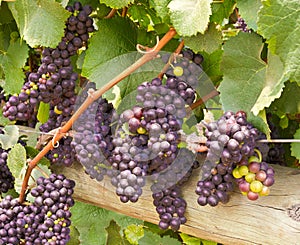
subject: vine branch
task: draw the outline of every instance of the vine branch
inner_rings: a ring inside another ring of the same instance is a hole
[[[94,92],[93,96],[89,96],[72,116],[65,125],[58,129],[58,131],[53,140],[50,140],[46,146],[31,160],[27,167],[25,176],[23,180],[21,191],[19,197],[19,202],[23,203],[25,198],[25,194],[28,186],[28,182],[31,175],[32,170],[36,167],[38,163],[47,153],[53,149],[55,144],[62,138],[64,137],[66,132],[70,130],[73,124],[88,107],[90,105],[107,91],[136,70],[143,65],[156,57],[158,53],[176,34],[175,28],[171,28],[159,42],[152,50],[152,52],[148,52],[133,64],[126,69],[114,78],[101,88]]]

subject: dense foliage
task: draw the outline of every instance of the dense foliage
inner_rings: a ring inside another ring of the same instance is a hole
[[[235,185],[251,202],[268,195],[276,178],[271,163],[292,167],[299,167],[300,152],[299,105],[300,80],[299,57],[300,53],[298,29],[300,4],[298,0],[264,0],[260,1],[236,0],[210,1],[196,0],[100,0],[66,1],[38,0],[0,1],[0,194],[0,244],[98,244],[196,244],[209,242],[177,232],[186,221],[185,212],[187,204],[181,191],[183,184],[189,184],[189,178],[195,169],[201,166],[201,174],[195,190],[199,205],[227,205]],[[122,202],[137,203],[147,183],[150,187],[159,220],[158,226],[75,201],[72,197],[75,182],[53,170],[52,166],[71,167],[77,160],[90,177],[100,182],[106,177],[111,180],[111,187]],[[207,156],[205,161],[200,163],[198,155]],[[296,139],[284,143],[279,139]]]

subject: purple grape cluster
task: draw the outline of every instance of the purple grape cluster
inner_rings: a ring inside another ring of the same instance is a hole
[[[196,194],[200,196],[198,197],[197,201],[199,205],[204,206],[208,204],[211,206],[216,206],[220,201],[224,204],[229,201],[229,195],[228,193],[233,191],[233,183],[234,177],[233,179],[232,173],[233,167],[227,165],[220,162],[217,166],[211,169],[211,174],[205,180],[201,180],[197,181]]]
[[[165,73],[167,80],[166,84],[169,89],[173,90],[181,96],[185,100],[186,104],[190,105],[194,102],[196,95],[195,89],[199,86],[199,77],[203,72],[201,64],[203,61],[203,56],[200,54],[196,54],[189,49],[186,49],[181,52],[181,55],[176,56],[171,64],[169,68]],[[169,63],[170,54],[165,54],[162,59],[165,63]]]
[[[251,29],[249,29],[247,24],[243,18],[239,17],[238,18],[235,24],[234,23],[235,28],[243,32],[250,33],[251,31]]]
[[[158,224],[160,228],[164,230],[170,228],[175,231],[179,230],[181,224],[186,223],[186,217],[184,216],[187,204],[185,200],[180,196],[182,196],[180,188],[178,186],[174,186],[155,193],[152,195],[153,199],[153,203],[156,207],[156,211],[159,215],[160,220]]]
[[[259,136],[258,130],[247,121],[246,113],[242,111],[235,113],[228,111],[221,118],[215,122],[211,122],[207,124],[203,122],[206,128],[205,134],[207,138],[206,144],[208,148],[207,156],[202,169],[202,179],[197,184],[196,192],[199,196],[198,201],[199,205],[204,205],[208,204],[215,207],[219,202],[225,203],[229,201],[228,192],[232,191],[233,185],[232,170],[238,165],[242,165],[248,163],[248,158],[254,155],[256,147],[256,141]]]
[[[73,125],[74,135],[72,143],[71,141],[71,146],[75,151],[77,160],[84,166],[86,173],[90,175],[91,178],[95,178],[96,180],[101,181],[106,173],[106,169],[110,163],[106,160],[110,155],[113,149],[111,128],[110,125],[112,122],[115,111],[112,104],[108,103],[106,99],[100,98],[91,104],[83,113]],[[87,97],[90,89],[95,90],[95,84],[90,82],[85,87],[80,96],[78,96],[78,107],[82,104]]]
[[[69,227],[71,223],[70,216],[71,218],[70,207],[74,206],[74,201],[72,197],[75,182],[66,178],[64,175],[51,174],[48,178],[40,177],[37,181],[37,187],[31,190],[31,195],[35,198],[33,203],[29,205],[21,205],[17,199],[13,199],[11,196],[7,196],[0,202],[0,236],[2,244],[20,244],[21,241],[24,241],[26,245],[33,244],[57,244],[66,245],[70,238],[70,229]]]
[[[8,151],[4,150],[5,149],[0,148],[0,194],[2,193],[6,193],[8,190],[13,188],[14,186],[14,181],[15,179],[7,165],[7,161]]]
[[[188,180],[192,173],[193,169],[197,168],[199,167],[199,163],[195,158],[194,154],[185,148],[181,148],[176,158],[172,164],[161,172],[154,174],[151,177],[153,183],[151,187],[153,202],[155,206],[160,219],[159,226],[161,229],[165,229],[170,228],[176,231],[180,228],[180,225],[186,222],[185,212],[187,204],[182,195],[181,190],[181,186]]]
[[[42,53],[42,62],[37,72],[33,72],[29,74],[28,80],[24,85],[19,95],[15,96],[11,96],[6,104],[3,108],[3,115],[11,120],[27,121],[32,116],[33,112],[40,102],[51,103],[56,114],[62,114],[65,116],[69,116],[73,110],[75,82],[78,77],[76,73],[74,73],[70,58],[72,55],[76,54],[77,50],[87,45],[89,34],[94,31],[93,20],[88,16],[92,11],[91,7],[87,6],[82,7],[80,3],[76,2],[73,7],[69,6],[67,8],[72,14],[68,19],[66,25],[65,34],[61,41],[56,48],[45,48]]]

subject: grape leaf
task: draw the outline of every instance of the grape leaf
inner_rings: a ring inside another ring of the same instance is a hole
[[[7,164],[13,176],[16,178],[21,175],[20,174],[22,169],[26,163],[27,158],[26,157],[26,151],[24,147],[21,144],[17,143],[19,144],[15,144],[8,153]]]
[[[157,234],[147,230],[144,230],[144,235],[139,241],[139,245],[147,245],[151,244],[164,245],[181,245],[181,241],[180,243],[177,239],[172,238],[169,236],[165,236],[161,237],[161,236]]]
[[[23,71],[22,69],[26,62],[28,55],[28,51],[29,51],[28,47],[25,42],[20,40],[21,39],[18,39],[14,42],[10,42],[10,44],[7,50],[3,55],[0,54],[0,58],[2,57],[1,65],[5,74],[5,82],[3,86],[4,91],[9,94],[19,93],[23,85],[25,76]]]
[[[186,1],[178,0],[173,0],[167,5],[170,10],[170,18],[173,25],[176,30],[180,35],[185,36],[190,36],[195,35],[199,32],[204,33],[207,28],[209,22],[209,18],[211,14],[211,5],[212,0],[205,0],[207,1],[199,0],[184,0]]]
[[[129,4],[134,2],[134,0],[100,0],[100,3],[103,3],[112,8],[122,8],[128,6]]]
[[[298,142],[295,142],[291,143],[291,155],[295,157],[299,160],[300,160],[300,143]],[[296,139],[300,140],[300,129],[298,129],[294,135],[294,139]]]
[[[221,59],[222,59],[223,50],[219,49],[210,54],[203,52],[202,54],[204,58],[204,60],[202,64],[203,70],[210,78],[212,82],[216,85],[220,82],[223,74],[220,68]]]
[[[300,85],[300,47],[299,43],[300,35],[300,4],[299,0],[270,0],[266,1],[262,1],[263,5],[258,14],[258,33],[268,40],[265,41],[269,44],[269,49],[280,57],[284,64],[285,71],[284,72],[290,80],[298,82]]]
[[[224,76],[220,86],[218,89],[220,92],[220,98],[224,111],[232,110],[233,111],[244,110],[248,115],[248,120],[256,126],[260,125],[259,129],[266,133],[267,133],[267,127],[260,128],[265,124],[260,117],[255,117],[251,112],[252,107],[254,106],[260,93],[264,86],[266,71],[266,65],[260,58],[260,54],[263,46],[261,37],[253,33],[244,33],[240,32],[237,36],[231,38],[224,44],[224,52],[221,66]]]
[[[71,218],[73,223],[80,234],[80,242],[83,244],[105,244],[107,237],[107,233],[105,228],[109,226],[111,220],[115,220],[117,224],[121,227],[121,233],[129,224],[142,224],[143,222],[139,220],[107,210],[91,205],[79,202],[76,202],[74,206],[71,208],[72,216]]]
[[[161,22],[160,18],[157,17],[155,11],[144,4],[140,3],[139,5],[133,5],[128,9],[128,13],[134,21],[139,23],[139,25],[149,31],[154,29],[154,25],[161,23]]]
[[[3,3],[5,4],[0,4],[0,22],[2,25],[8,23],[12,22],[13,21],[13,17],[10,11],[9,11],[7,3]]]
[[[1,148],[5,149],[6,150],[13,147],[17,142],[19,137],[19,128],[15,125],[8,125],[3,128],[5,129],[1,129],[4,131],[4,134],[0,134],[0,140]]]
[[[135,50],[137,35],[136,29],[132,22],[127,19],[117,17],[115,18],[98,21],[99,31],[92,36],[90,40],[89,48],[86,52],[85,58],[82,69],[82,75],[89,78],[89,79],[97,84],[97,87],[101,87],[122,71],[122,67],[124,67],[123,62],[127,64],[133,60],[127,61],[127,56],[124,60],[121,55]],[[106,44],[109,39],[109,45]]]
[[[287,82],[285,83],[285,87],[280,97],[281,98],[276,99],[271,105],[272,111],[276,112],[276,114],[280,117],[284,114],[294,114],[299,113],[300,109],[300,96],[299,98],[300,91],[300,87],[294,82]]]
[[[261,0],[236,0],[238,9],[240,16],[244,19],[247,24],[248,27],[256,31],[257,29],[257,18],[258,12],[262,5]]]
[[[221,23],[225,20],[223,19],[228,19],[230,15],[233,11],[235,6],[235,1],[233,0],[223,0],[225,1],[221,2],[212,3],[212,14],[210,18],[211,21],[216,23],[219,24],[223,24]]]
[[[37,155],[38,155],[40,151],[34,148],[27,145],[26,147],[25,145],[26,152],[26,156],[27,154],[28,158],[32,159]],[[51,165],[49,160],[45,157],[43,157],[40,161],[39,159],[39,164],[44,165],[50,167],[50,165]]]
[[[37,116],[38,121],[42,123],[48,122],[47,121],[49,117],[49,113],[50,105],[49,103],[45,103],[41,101],[39,105]]]
[[[210,24],[208,28],[205,32],[204,34],[200,34],[200,33],[195,36],[190,37],[186,37],[184,40],[185,44],[195,52],[199,52],[204,51],[208,53],[211,53],[216,50],[220,48],[222,44],[222,32],[217,29],[215,24]]]
[[[8,125],[8,124],[12,122],[7,118],[3,116],[2,108],[0,108],[0,126]]]
[[[121,237],[120,230],[120,226],[113,220],[111,220],[109,226],[106,228],[105,229],[107,232],[107,236],[106,245],[130,245],[130,244],[122,235]]]
[[[150,0],[149,2],[151,7],[154,8],[157,14],[162,20],[164,23],[168,23],[170,19],[168,9],[167,7],[171,0]]]
[[[9,7],[17,23],[22,38],[24,38],[28,44],[32,47],[38,46],[55,47],[58,43],[64,34],[65,22],[70,14],[68,11],[63,8],[60,4],[55,1],[51,0],[20,0],[9,3]]]
[[[269,107],[272,102],[277,98],[279,98],[283,90],[285,80],[282,74],[283,74],[283,65],[279,57],[270,53],[268,55],[268,64],[266,68],[266,72],[265,83],[264,87],[261,92],[256,102],[252,108],[251,111],[255,114],[253,115],[258,115],[259,111],[263,109],[265,107]]]
[[[129,244],[138,245],[138,240],[144,236],[144,230],[142,225],[138,225],[132,224],[125,228],[124,232],[126,239],[131,243]]]
[[[187,245],[197,245],[201,244],[201,239],[199,238],[190,236],[184,233],[180,233],[180,236],[183,241],[184,244]]]

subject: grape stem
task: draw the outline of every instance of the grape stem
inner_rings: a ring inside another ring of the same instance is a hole
[[[103,18],[108,19],[109,19],[113,17],[114,17],[115,13],[116,15],[117,9],[111,9],[111,11]]]
[[[210,99],[220,94],[219,93],[215,88],[214,90],[213,90],[209,93],[198,100],[189,107],[190,110],[193,110],[201,105]]]
[[[124,7],[122,10],[122,14],[121,15],[122,17],[126,17],[128,9],[128,7]]]
[[[143,65],[148,62],[155,58],[160,50],[177,34],[174,28],[170,28],[170,29],[159,42],[152,51],[147,53],[134,63],[98,90],[93,92],[91,97],[89,96],[72,116],[65,125],[59,128],[58,129],[54,139],[48,142],[46,146],[32,159],[28,165],[23,181],[22,186],[19,197],[19,202],[23,203],[25,199],[25,194],[28,186],[28,182],[31,175],[32,170],[36,167],[38,163],[47,153],[53,149],[53,145],[55,145],[60,139],[64,137],[66,133],[70,130],[73,124],[80,116],[90,105],[107,91],[117,84],[136,70]]]

